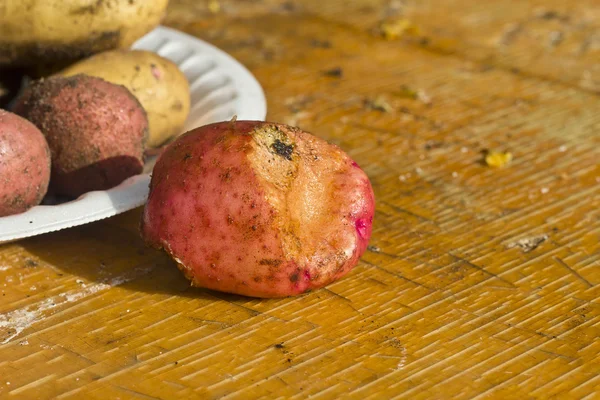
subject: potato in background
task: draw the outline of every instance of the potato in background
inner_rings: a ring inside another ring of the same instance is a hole
[[[0,0],[0,65],[25,66],[35,66],[39,64],[58,65],[77,60],[102,51],[127,47],[157,26],[164,16],[169,0]]]
[[[190,95],[189,84],[185,76],[174,63],[152,52],[137,50],[117,50],[98,54],[75,64],[60,72],[59,75],[68,76],[83,74],[99,77],[107,81],[125,86],[135,95],[147,112],[149,123],[149,139],[147,143],[147,147],[157,147],[181,132],[190,110]]]

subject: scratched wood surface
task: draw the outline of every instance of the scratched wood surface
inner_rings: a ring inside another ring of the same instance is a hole
[[[377,197],[376,223],[370,249],[349,276],[323,290],[292,299],[258,300],[190,288],[171,261],[142,245],[137,233],[139,210],[105,221],[0,247],[0,398],[140,398],[144,399],[203,398],[388,398],[600,399],[600,3],[596,0],[412,0],[195,1],[173,0],[165,23],[214,43],[247,65],[264,86],[269,104],[269,119],[298,125],[345,148],[370,175]],[[481,161],[485,150],[510,151],[514,160],[503,168],[491,168]]]

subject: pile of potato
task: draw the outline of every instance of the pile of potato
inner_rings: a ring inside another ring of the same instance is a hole
[[[263,121],[229,121],[200,127],[171,140],[180,132],[190,110],[190,94],[187,80],[174,64],[150,52],[124,50],[158,23],[168,0],[44,0],[0,0],[0,66],[33,68],[33,73],[47,75],[32,82],[12,101],[12,112],[0,110],[0,217],[21,212],[40,203],[47,192],[73,198],[90,191],[108,189],[143,170],[145,151],[165,145],[152,172],[149,196],[141,222],[141,236],[149,246],[166,251],[194,286],[257,297],[280,297],[297,295],[325,286],[350,272],[366,249],[371,235],[375,206],[374,193],[366,173],[338,147],[297,128]],[[15,89],[11,84],[0,87],[0,101],[5,102],[6,92]]]
[[[190,93],[187,79],[174,63],[151,52],[128,50],[128,46],[159,23],[167,4],[166,0],[142,1],[128,0],[94,1],[69,1],[0,0],[0,81],[5,80],[4,92],[0,84],[0,100],[11,105],[10,110],[2,110],[0,116],[0,217],[23,212],[40,203],[47,193],[74,198],[92,190],[105,190],[116,186],[129,177],[142,172],[145,151],[162,146],[182,130],[190,109]],[[35,77],[23,87],[14,84],[20,73]]]

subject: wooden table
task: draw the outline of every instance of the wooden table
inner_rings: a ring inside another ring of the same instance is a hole
[[[192,289],[167,257],[144,247],[137,233],[139,209],[109,220],[0,247],[0,398],[164,399],[183,398],[320,398],[494,399],[600,398],[600,3],[596,0],[405,0],[201,1],[173,0],[165,24],[212,42],[246,64],[264,86],[268,99],[270,120],[296,124],[345,148],[370,175],[378,202],[372,245],[352,274],[325,289],[298,298],[259,300]],[[485,151],[511,152],[514,160],[503,168],[492,168],[483,161]]]

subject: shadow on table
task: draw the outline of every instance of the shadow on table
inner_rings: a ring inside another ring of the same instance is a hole
[[[141,210],[137,209],[110,219],[35,237],[13,243],[27,251],[32,257],[27,263],[36,267],[48,267],[56,273],[56,279],[66,281],[69,276],[89,282],[108,283],[119,283],[119,288],[148,293],[158,293],[195,298],[220,299],[232,302],[247,302],[250,298],[191,287],[174,262],[163,252],[146,247],[139,235],[137,228]]]

